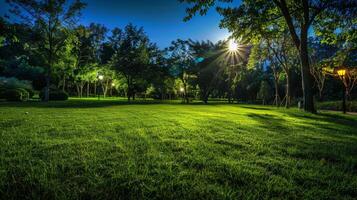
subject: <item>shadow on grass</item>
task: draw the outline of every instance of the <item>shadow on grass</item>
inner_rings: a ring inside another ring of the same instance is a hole
[[[323,113],[316,115],[308,114],[300,112],[293,112],[289,111],[283,113],[292,117],[309,119],[300,124],[295,124],[292,120],[292,123],[278,116],[270,115],[264,115],[251,113],[246,116],[262,124],[258,127],[278,134],[266,136],[274,138],[274,143],[271,147],[275,148],[284,155],[299,160],[308,160],[316,162],[322,165],[330,165],[337,166],[342,170],[348,171],[350,173],[357,173],[357,160],[352,158],[357,152],[357,123],[356,119],[349,116],[345,116],[337,114]],[[317,134],[306,135],[304,131],[308,130]]]
[[[323,129],[327,130],[329,134],[332,134],[338,131],[340,132],[342,131],[346,131],[345,133],[351,132],[349,133],[354,134],[356,134],[357,126],[357,118],[353,117],[350,115],[345,115],[334,113],[324,113],[312,114],[301,112],[286,112],[284,113],[292,117],[298,118],[309,119],[309,120],[305,122],[308,125],[318,126],[317,128]],[[315,122],[322,122],[320,121],[329,123],[327,124],[329,125],[320,125]]]
[[[255,110],[272,110],[272,109],[267,107],[265,108],[261,107],[249,106],[246,105],[242,105],[239,107],[243,108]]]
[[[266,129],[270,131],[276,131],[280,132],[283,131],[287,131],[289,126],[285,119],[272,115],[268,114],[260,114],[250,113],[246,115],[261,124],[260,127]]]

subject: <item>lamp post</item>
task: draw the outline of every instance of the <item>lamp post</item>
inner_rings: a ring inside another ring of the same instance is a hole
[[[104,76],[102,75],[98,75],[98,80],[99,78],[100,84],[99,89],[101,89],[102,85],[102,81],[104,78]],[[98,100],[100,100],[100,92],[98,89]]]
[[[184,88],[182,86],[180,89],[182,99],[184,99]]]
[[[344,88],[343,89],[343,94],[342,109],[344,114],[346,114],[346,97],[347,93],[346,80],[346,69],[344,68],[340,68],[336,70],[338,75],[341,79],[343,83]]]

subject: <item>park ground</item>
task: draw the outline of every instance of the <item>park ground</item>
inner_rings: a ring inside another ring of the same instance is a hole
[[[0,102],[0,199],[273,199],[353,199],[357,197],[357,115],[344,115],[334,112],[321,112],[316,115],[305,113],[296,109],[279,109],[267,106],[243,105],[233,105],[214,103],[208,105],[171,103],[139,102],[129,104],[124,101],[114,100],[99,101],[72,99],[66,102],[32,102],[12,103]]]

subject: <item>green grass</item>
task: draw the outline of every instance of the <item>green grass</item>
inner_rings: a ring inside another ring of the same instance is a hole
[[[10,103],[0,102],[0,199],[241,199],[353,199],[357,197],[357,116],[324,112],[317,115],[307,114],[294,109],[287,110],[261,106],[216,104],[207,105],[159,104],[150,101],[133,104],[111,100],[102,101],[73,99],[67,102],[58,102],[44,103],[38,102]]]

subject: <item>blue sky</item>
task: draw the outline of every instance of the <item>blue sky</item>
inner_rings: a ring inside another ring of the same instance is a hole
[[[189,5],[180,3],[176,0],[84,0],[88,5],[82,12],[81,24],[88,24],[92,22],[103,24],[109,28],[118,27],[123,28],[127,23],[132,23],[138,26],[143,26],[151,41],[157,43],[159,47],[163,48],[169,45],[171,41],[179,38],[182,39],[206,40],[217,41],[225,38],[230,35],[227,30],[223,30],[218,27],[221,18],[214,9],[211,9],[205,17],[197,16],[188,22],[183,22],[183,18],[185,15],[185,8]],[[4,0],[0,0],[0,9],[1,15],[4,15],[8,9]]]

